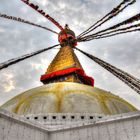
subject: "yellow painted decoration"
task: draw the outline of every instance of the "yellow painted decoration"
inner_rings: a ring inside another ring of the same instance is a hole
[[[3,105],[1,108],[17,114],[23,115],[32,114],[36,114],[57,113],[95,113],[99,114],[110,115],[124,113],[128,112],[137,111],[137,109],[127,102],[119,97],[114,95],[109,92],[102,90],[101,89],[81,84],[68,82],[59,82],[61,83],[56,83],[45,85],[32,89],[21,94],[12,99]]]

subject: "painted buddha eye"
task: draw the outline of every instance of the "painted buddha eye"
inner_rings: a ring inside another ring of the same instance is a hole
[[[74,38],[71,36],[67,38],[70,40],[72,40]]]
[[[66,39],[63,39],[62,42],[65,43],[66,43]]]

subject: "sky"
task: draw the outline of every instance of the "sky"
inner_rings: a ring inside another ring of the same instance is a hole
[[[122,1],[120,0],[32,0],[31,2],[37,3],[45,12],[49,14],[57,20],[63,26],[67,23],[72,30],[78,35],[89,27],[111,10]],[[140,31],[135,33],[130,33],[99,40],[95,40],[87,42],[82,43],[78,43],[77,47],[119,68],[140,79],[140,35]],[[0,63],[15,57],[57,44],[58,44],[58,40],[57,35],[42,29],[28,25],[5,19],[0,18]],[[40,76],[44,74],[49,64],[60,49],[53,49],[49,51],[44,53],[43,53],[11,66],[6,69],[0,70],[0,106],[4,103],[15,96],[25,91],[42,85],[40,81]],[[103,68],[79,52],[75,51],[87,75],[92,76],[95,80],[95,86],[110,92],[123,98],[136,107],[140,110],[140,96],[126,85]],[[59,30],[51,23],[42,16],[23,3],[19,0],[0,0],[0,13],[6,14],[23,18],[30,21],[50,28],[59,32]],[[132,6],[128,8],[118,16],[113,19],[99,29],[102,29],[124,20],[134,15],[140,11],[140,0],[136,0],[138,1]]]

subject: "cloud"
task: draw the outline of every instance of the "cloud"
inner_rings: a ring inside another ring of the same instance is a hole
[[[42,9],[53,17],[64,26],[67,22],[71,29],[75,31],[76,35],[79,34],[90,26],[96,21],[103,16],[119,3],[122,1],[120,0],[118,1],[106,0],[51,0],[33,0],[33,2],[38,3]],[[139,46],[140,42],[140,33],[131,33],[123,35],[116,36],[106,39],[99,40],[95,40],[90,42],[82,43],[78,43],[78,47],[102,59],[127,72],[131,74],[140,79],[140,50]],[[0,62],[2,62],[12,58],[20,56],[24,54],[50,46],[58,43],[57,36],[38,28],[16,22],[10,21],[0,18]],[[47,67],[58,51],[57,49],[53,49],[53,50],[46,52],[5,69],[0,72],[0,93],[0,105],[6,101],[16,95],[24,91],[32,88],[41,85],[39,80],[41,75],[45,73]],[[76,53],[80,60],[86,72],[89,76],[93,76],[95,80],[95,85],[106,90],[113,92],[113,93],[122,97],[140,109],[140,96],[123,83],[108,72],[84,56],[80,53],[76,51]],[[59,31],[58,29],[43,17],[20,1],[14,0],[10,4],[9,0],[1,0],[0,11],[1,13],[5,13],[10,15],[17,16],[42,25],[46,26],[55,30]],[[101,28],[103,28],[112,25],[135,14],[139,12],[140,2],[137,2],[136,4],[130,7],[118,16]]]
[[[5,30],[0,28],[0,32],[2,33],[6,31]]]
[[[4,92],[9,92],[15,89],[15,86],[12,73],[7,73],[3,72],[1,75],[0,80],[1,78],[1,81],[0,90],[4,90]]]

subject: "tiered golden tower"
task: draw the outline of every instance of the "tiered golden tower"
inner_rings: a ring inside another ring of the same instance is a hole
[[[77,57],[74,52],[74,48],[76,44],[75,40],[75,36],[74,32],[69,29],[67,25],[66,25],[65,29],[59,33],[59,37],[58,39],[61,45],[61,46],[60,50],[56,56],[50,64],[45,74],[41,76],[41,81],[45,84],[59,82],[72,82],[81,83],[89,85],[93,85],[94,80],[90,77],[86,76],[86,75]]]

